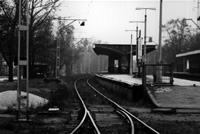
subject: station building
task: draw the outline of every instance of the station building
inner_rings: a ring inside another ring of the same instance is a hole
[[[94,44],[93,47],[94,52],[98,55],[104,55],[108,56],[108,73],[120,73],[127,74],[129,73],[130,63],[130,53],[131,45],[129,44]],[[150,44],[152,45],[146,45],[146,52],[148,53],[156,49],[156,45],[154,44]],[[134,44],[132,44],[132,54],[133,56],[136,55],[136,45]],[[144,49],[144,45],[143,48],[141,49]]]
[[[179,72],[187,72],[192,74],[196,74],[200,75],[200,50],[196,50],[188,52],[179,54],[176,55],[176,71]]]

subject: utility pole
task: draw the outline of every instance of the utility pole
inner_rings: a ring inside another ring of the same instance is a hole
[[[162,64],[162,2],[164,1],[160,0],[160,7],[159,22],[159,59],[158,60],[159,64]],[[161,66],[159,66],[159,70],[157,72],[157,81],[162,82],[162,73],[163,67]]]
[[[28,15],[29,15],[28,1],[26,1],[26,22],[23,22],[22,19],[22,0],[19,0],[19,7],[18,26],[18,68],[17,91],[17,111],[16,120],[19,121],[29,121],[29,112],[28,114],[29,108],[29,19]],[[26,103],[25,104],[26,115],[26,119],[22,113],[22,102]],[[23,44],[21,38],[25,36],[21,35],[25,32],[26,34],[25,39],[26,37],[26,42],[24,46]],[[22,75],[25,72],[26,72],[26,76],[24,75],[26,78],[21,79]],[[23,94],[22,95],[22,91],[24,91],[27,93]],[[22,84],[24,84],[23,81],[25,81],[25,86]],[[24,53],[24,48],[25,46],[25,51]],[[24,70],[25,68],[25,71],[23,71]]]
[[[55,18],[53,19],[64,20],[70,20],[71,22],[67,24],[67,25],[60,29],[59,29],[57,42],[56,53],[56,76],[54,77],[59,78],[60,78],[60,45],[61,47],[60,42],[60,31],[63,29],[68,27],[68,26],[76,21],[82,21],[82,23],[80,23],[80,26],[85,26],[85,21],[88,21],[85,19],[72,19],[64,18],[58,17],[60,18]]]

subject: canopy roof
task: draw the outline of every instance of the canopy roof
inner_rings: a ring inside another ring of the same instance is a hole
[[[130,50],[131,46],[130,44],[94,44],[93,49],[97,55],[109,55],[107,56],[113,55],[117,56],[126,55],[130,54]],[[156,45],[154,44],[152,45],[148,44],[147,46],[146,44],[146,52],[148,53],[156,49]],[[132,55],[136,55],[136,45],[134,44],[132,44]],[[143,44],[143,48],[144,50],[144,46]]]

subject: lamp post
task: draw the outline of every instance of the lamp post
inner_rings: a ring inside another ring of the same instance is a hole
[[[59,78],[60,76],[60,36],[59,38],[60,34],[59,33],[58,37],[56,51],[56,75],[55,73],[56,76],[54,77]],[[59,18],[55,18],[53,19],[64,20],[71,20],[71,22],[67,24],[67,25],[60,29],[59,28],[60,32],[62,29],[69,27],[68,26],[76,21],[82,21],[80,24],[80,26],[84,26],[85,25],[85,21],[88,21],[85,19],[72,19],[57,17]]]
[[[130,68],[129,69],[130,73],[129,71],[130,75],[132,75],[133,69],[133,63],[132,50],[132,32],[137,30],[124,30],[127,32],[131,32],[131,39],[130,52]]]
[[[147,24],[147,10],[156,10],[156,8],[136,8],[136,10],[145,10],[145,14],[144,25],[144,64],[146,61],[146,38]]]
[[[138,72],[140,67],[138,65],[138,61],[139,63],[138,58],[138,37],[139,39],[138,30],[138,23],[144,23],[144,21],[129,21],[129,23],[136,23],[136,60],[138,68]]]

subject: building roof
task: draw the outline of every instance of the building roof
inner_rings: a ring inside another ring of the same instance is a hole
[[[129,44],[94,44],[93,47],[93,49],[97,55],[113,55],[117,56],[130,54],[130,47],[131,45]],[[146,51],[147,53],[152,51],[156,49],[156,45],[154,44],[147,44],[146,47],[147,50]],[[132,44],[132,53],[134,55],[136,55],[136,45],[134,44]],[[144,50],[144,45],[143,48]]]
[[[197,54],[200,54],[200,50],[195,50],[193,51],[187,52],[185,53],[177,54],[176,57],[183,57]]]

